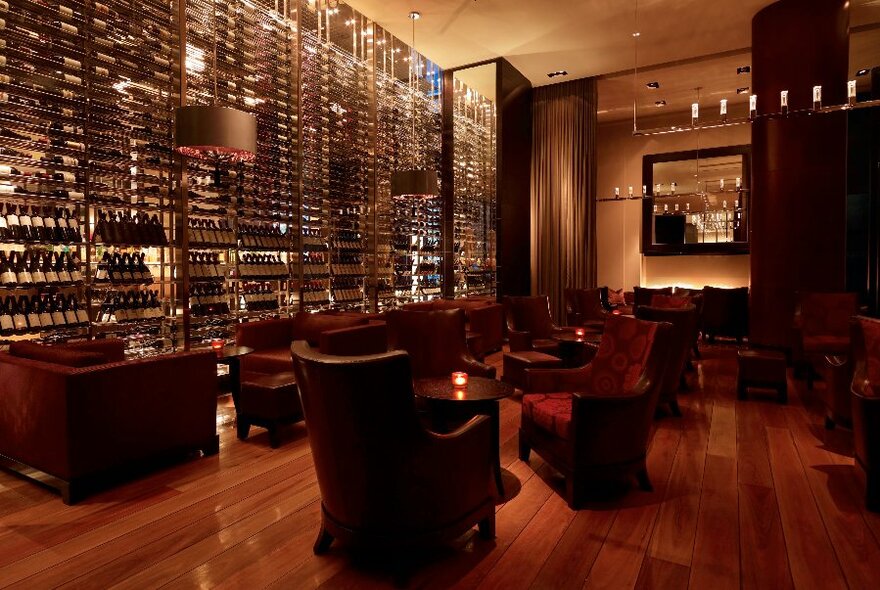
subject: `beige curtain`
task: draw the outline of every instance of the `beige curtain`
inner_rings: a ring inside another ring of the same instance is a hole
[[[581,79],[575,81],[535,88],[533,92],[533,133],[531,178],[532,228],[532,283],[535,294],[548,294],[554,320],[564,324],[564,288],[569,287],[594,287],[596,279],[596,261],[595,218],[597,95],[595,79]]]

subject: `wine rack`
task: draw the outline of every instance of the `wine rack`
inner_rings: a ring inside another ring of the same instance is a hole
[[[394,171],[414,167],[433,171],[439,175],[440,161],[440,68],[380,28],[377,32],[376,55],[377,142],[376,147],[376,258],[378,300],[381,307],[439,296],[442,290],[440,241],[441,219],[441,201],[439,197],[425,201],[411,197],[391,198],[391,179]]]
[[[0,50],[0,197],[7,197],[5,223],[27,229],[3,237],[4,246],[30,264],[17,265],[18,285],[27,295],[26,310],[7,294],[3,305],[27,311],[27,329],[15,324],[12,331],[2,330],[4,339],[31,338],[51,340],[117,335],[128,341],[128,353],[134,355],[175,349],[178,335],[173,317],[176,284],[175,252],[167,243],[173,232],[170,111],[174,102],[176,26],[170,3],[145,0],[136,4],[120,0],[56,2],[23,0],[3,5]],[[100,213],[113,215],[113,230],[124,228],[139,236],[146,220],[165,238],[146,247],[136,239],[122,241],[125,231],[113,236],[95,236]],[[106,255],[130,281],[97,281],[96,272]]]
[[[495,167],[495,105],[491,100],[472,89],[458,79],[454,79],[454,139],[455,145],[454,168],[454,243],[453,247],[455,276],[455,295],[495,295],[496,224]]]
[[[298,284],[299,229],[296,212],[298,197],[298,93],[296,20],[274,10],[275,4],[264,7],[241,1],[194,0],[187,2],[187,104],[218,105],[249,112],[257,118],[257,158],[249,163],[188,161],[187,172],[190,236],[187,255],[204,274],[195,280],[190,272],[190,342],[194,346],[218,338],[230,339],[236,322],[288,314],[299,301],[294,293]],[[201,239],[201,229],[208,232],[208,239]],[[208,261],[199,268],[199,260]]]

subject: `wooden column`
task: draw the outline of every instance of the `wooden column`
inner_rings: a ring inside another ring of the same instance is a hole
[[[752,92],[757,95],[759,116],[752,127],[753,157],[752,179],[750,340],[755,345],[781,348],[789,346],[796,291],[842,291],[845,287],[846,240],[846,113],[810,114],[813,86],[821,84],[824,105],[844,104],[846,97],[849,7],[847,0],[781,0],[760,11],[752,20]],[[787,89],[791,116],[768,116],[780,112],[780,91]]]

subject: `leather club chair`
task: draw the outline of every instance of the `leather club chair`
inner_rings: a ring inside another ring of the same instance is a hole
[[[356,546],[393,550],[442,543],[455,539],[478,523],[482,537],[494,538],[495,514],[492,473],[491,428],[488,417],[476,416],[450,434],[438,435],[422,427],[416,413],[409,359],[405,352],[395,351],[369,356],[343,358],[320,354],[303,341],[296,341],[291,350],[321,495],[322,525],[313,549],[317,555],[326,552],[334,539]]]
[[[880,320],[859,316],[852,321],[852,352],[854,360],[854,374],[851,388],[852,398],[852,416],[855,462],[864,470],[866,477],[866,508],[874,512],[880,512],[880,394],[880,324]]]
[[[645,321],[658,322],[665,322],[671,325],[669,340],[670,344],[669,356],[658,403],[667,404],[674,416],[681,416],[681,411],[677,399],[677,394],[679,390],[688,388],[685,377],[685,369],[692,345],[697,323],[697,312],[695,306],[689,304],[683,307],[667,308],[648,306],[640,306],[636,311],[636,317]]]
[[[413,378],[449,377],[452,372],[462,371],[475,376],[495,378],[496,368],[481,363],[472,356],[467,346],[465,332],[465,312],[459,308],[441,311],[412,311],[396,309],[390,311],[385,315],[388,332],[388,344],[390,350],[404,350],[409,354]]]
[[[574,328],[562,328],[555,325],[550,314],[549,303],[549,298],[543,294],[539,296],[511,296],[505,298],[505,304],[510,352],[527,351],[534,351],[559,356],[559,343],[551,339],[553,335],[563,332],[571,332]]]
[[[739,344],[748,335],[748,306],[749,292],[748,287],[730,288],[719,288],[705,285],[702,291],[703,297],[703,306],[701,330],[705,339],[712,343],[717,336],[735,338]]]
[[[672,287],[654,288],[635,286],[633,289],[633,314],[635,314],[639,306],[651,305],[652,299],[654,295],[666,295],[671,296],[673,292]]]
[[[612,316],[607,321],[599,347],[592,361],[581,369],[536,369],[527,371],[527,385],[523,397],[519,447],[520,458],[527,462],[532,449],[564,475],[566,482],[566,499],[570,507],[576,508],[593,486],[635,477],[641,488],[648,491],[652,490],[646,467],[646,457],[652,422],[660,394],[670,346],[670,326],[623,316]]]
[[[603,328],[608,312],[603,302],[602,294],[603,290],[607,293],[607,288],[578,289],[572,288],[567,288],[564,293],[566,305],[567,325],[588,328],[599,331]]]
[[[465,313],[469,347],[473,356],[478,359],[482,359],[488,353],[500,350],[503,346],[504,332],[504,307],[490,298],[474,297],[465,297],[452,299],[437,298],[429,301],[408,303],[401,308],[408,311],[435,311],[451,309],[462,309]]]
[[[858,295],[854,293],[838,292],[799,292],[796,296],[797,301],[794,323],[797,342],[793,356],[797,362],[803,363],[806,373],[808,389],[812,389],[813,377],[824,356],[829,355],[847,355],[850,351],[850,319],[858,314]]]

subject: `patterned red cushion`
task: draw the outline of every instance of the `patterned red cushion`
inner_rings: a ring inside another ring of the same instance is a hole
[[[523,396],[522,406],[524,415],[541,428],[566,440],[570,440],[570,433],[572,409],[572,396],[568,393],[551,393],[547,394],[530,394]]]
[[[590,365],[591,369],[587,379],[587,390],[593,393],[603,395],[630,392],[644,371],[646,362],[656,333],[657,324],[629,317],[612,315],[607,320],[598,351]]]
[[[867,375],[868,379],[871,384],[871,393],[875,395],[880,384],[880,321],[863,318],[859,318],[864,337],[867,366]]]
[[[660,294],[654,294],[651,299],[651,307],[663,308],[664,309],[680,309],[685,307],[691,303],[690,298],[686,296],[679,296]]]
[[[608,298],[609,304],[614,305],[625,305],[625,299],[623,289],[614,290],[609,288],[608,294]]]

